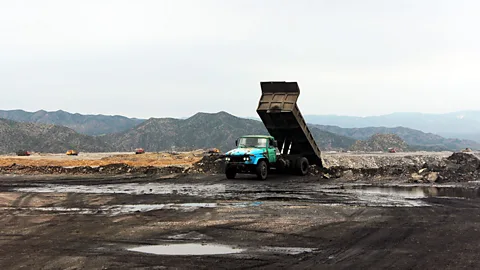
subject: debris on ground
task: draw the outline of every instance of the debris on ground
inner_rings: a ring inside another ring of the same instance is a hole
[[[417,156],[389,157],[384,156],[372,157],[345,156],[338,160],[334,161],[330,158],[326,163],[333,166],[318,167],[314,165],[309,167],[309,175],[326,179],[339,178],[346,180],[387,180],[393,178],[418,183],[462,182],[480,180],[480,160],[474,153],[457,152],[447,157],[438,156],[430,157]],[[0,167],[0,174],[130,174],[160,174],[164,173],[203,174],[223,174],[225,165],[224,155],[215,153],[203,154],[203,157],[176,155],[170,155],[171,164],[155,165],[133,165],[122,162],[114,162],[112,159],[110,164],[103,164],[99,166],[88,165],[84,166],[48,166],[25,165],[14,163],[10,165]],[[174,163],[176,159],[190,159],[186,164]],[[156,159],[161,157],[157,154],[151,157]],[[127,157],[120,155],[119,161]]]
[[[209,155],[205,155],[201,160],[194,164],[193,169],[192,167],[191,172],[207,173],[216,174],[224,173],[225,163],[224,155],[215,154],[211,154]]]
[[[130,173],[145,174],[178,173],[184,173],[187,168],[179,166],[167,166],[163,167],[147,166],[138,166],[136,167],[121,163],[116,164],[112,164],[101,166],[80,166],[74,167],[52,166],[27,166],[14,164],[7,166],[0,167],[0,173],[7,174],[75,174],[73,175],[82,174],[111,174],[109,175]]]
[[[471,153],[461,152],[457,152],[443,160],[443,164],[431,164],[425,163],[419,171],[411,174],[411,181],[417,183],[449,182],[464,182],[478,180],[480,179],[480,159],[475,155]]]

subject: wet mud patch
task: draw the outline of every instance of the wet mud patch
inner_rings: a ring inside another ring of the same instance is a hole
[[[142,213],[159,210],[175,210],[185,212],[190,212],[202,208],[222,208],[253,207],[263,205],[259,202],[233,202],[231,203],[183,203],[175,204],[177,203],[161,204],[134,204],[112,205],[106,205],[95,208],[65,207],[0,207],[0,210],[4,211],[8,210],[13,211],[21,211],[25,214],[25,211],[33,211],[48,212],[58,214],[69,214],[92,215],[99,215],[114,216],[131,214],[136,213]]]
[[[296,255],[304,253],[310,253],[317,250],[313,248],[293,247],[280,247],[270,246],[250,247],[208,243],[166,243],[168,244],[152,245],[147,245],[130,248],[127,248],[127,251],[137,252],[150,254],[161,255],[186,256],[211,255],[237,254],[241,253],[248,254],[260,253],[281,254]]]
[[[202,244],[190,243],[188,244],[175,244],[153,245],[142,246],[128,249],[126,250],[131,251],[145,253],[159,255],[215,255],[226,254],[239,253],[245,251],[239,248],[225,245],[211,244]]]
[[[333,188],[325,192],[339,196],[343,196],[343,203],[362,206],[395,207],[422,207],[431,206],[428,199],[434,198],[439,199],[456,199],[467,200],[480,198],[480,191],[478,188],[454,186],[443,186],[439,185],[435,186],[382,186],[360,185],[355,185],[348,187]]]

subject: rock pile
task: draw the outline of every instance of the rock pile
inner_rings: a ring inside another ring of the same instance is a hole
[[[431,164],[425,163],[423,167],[418,172],[412,173],[411,180],[415,182],[465,182],[469,181],[480,180],[480,159],[472,153],[462,152],[457,152],[445,159],[443,164]]]
[[[207,155],[202,158],[199,162],[195,163],[193,167],[188,171],[190,172],[201,173],[208,173],[215,174],[224,173],[225,164],[224,155],[212,154],[211,155]]]

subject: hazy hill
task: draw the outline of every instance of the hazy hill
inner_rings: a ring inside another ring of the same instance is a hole
[[[38,152],[63,153],[70,149],[74,149],[80,151],[94,152],[111,151],[112,148],[101,138],[80,134],[69,128],[60,126],[42,124],[22,123],[4,119],[0,119],[0,153],[8,153],[15,152],[19,150],[26,150]]]
[[[397,135],[408,144],[417,148],[440,151],[438,150],[459,150],[468,147],[474,149],[480,149],[480,144],[474,141],[468,140],[454,139],[446,138],[430,133],[425,133],[421,131],[408,128],[400,127],[389,128],[385,127],[348,128],[341,128],[337,126],[315,125],[318,128],[337,134],[353,138],[359,140],[365,140],[376,134],[393,134]]]
[[[240,136],[248,134],[268,134],[262,122],[254,120],[241,118],[232,115],[225,112],[217,113],[198,113],[191,117],[186,119],[161,119],[151,118],[138,126],[120,134],[114,134],[110,139],[111,142],[123,150],[131,150],[136,147],[143,147],[149,151],[170,150],[174,146],[176,150],[200,148],[215,147],[225,151],[235,147],[235,140]],[[354,139],[324,131],[317,128],[312,128],[312,132],[321,149],[334,149],[347,148],[354,143]]]
[[[348,116],[326,115],[305,115],[306,121],[313,124],[328,125],[339,126],[345,128],[385,127],[405,127],[431,133],[435,133],[444,137],[466,139],[480,141],[480,111],[462,111],[453,113],[439,114],[411,113],[395,113],[378,116],[358,117]]]
[[[410,150],[406,142],[401,139],[398,135],[392,134],[375,134],[366,140],[358,140],[349,148],[353,151],[387,151],[391,147],[395,148],[399,151],[406,151]]]
[[[235,147],[235,139],[246,134],[268,134],[262,122],[257,120],[236,117],[225,112],[217,113],[198,113],[186,119],[162,118],[152,118],[135,125],[131,121],[141,120],[118,117],[125,120],[122,132],[112,132],[103,136],[92,136],[82,135],[69,128],[51,125],[24,123],[2,120],[2,128],[0,132],[2,146],[0,152],[8,151],[12,152],[24,148],[32,151],[55,152],[63,152],[70,148],[74,148],[83,151],[132,151],[138,147],[144,147],[146,151],[177,150],[186,150],[200,148],[217,147],[224,151]],[[311,131],[321,150],[333,150],[350,149],[358,139],[365,141],[376,134],[395,134],[408,143],[411,149],[422,150],[458,150],[468,147],[474,149],[480,149],[480,144],[476,142],[456,139],[447,139],[437,135],[403,127],[390,128],[380,127],[354,128],[341,128],[336,126],[316,125],[309,125]],[[93,123],[103,123],[99,120],[86,120],[96,118],[103,119],[102,116],[84,116],[85,125],[77,124],[83,128],[91,128],[90,133],[97,134],[110,130],[122,129],[119,122],[107,117],[110,121],[105,120],[100,132],[95,131]],[[56,112],[54,117],[45,115],[39,118],[31,116],[30,121],[36,121],[40,119],[46,119],[65,122],[72,114],[61,112]],[[16,116],[27,122],[26,117]]]
[[[8,119],[13,121],[29,123],[52,124],[68,127],[80,133],[88,135],[97,135],[121,132],[137,125],[144,121],[143,119],[129,118],[123,116],[91,115],[74,114],[60,110],[52,112],[49,112],[42,110],[35,112],[28,112],[21,110],[0,110],[0,118]]]

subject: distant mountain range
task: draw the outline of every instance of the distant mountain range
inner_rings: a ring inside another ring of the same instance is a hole
[[[339,126],[345,128],[387,127],[404,127],[418,130],[429,133],[433,133],[448,138],[455,138],[473,140],[480,142],[480,111],[461,111],[452,113],[440,114],[410,113],[395,113],[378,116],[359,117],[330,115],[305,115],[305,120],[309,123],[323,125]]]
[[[118,146],[121,150],[130,151],[134,147],[139,145],[148,149],[170,150],[173,146],[176,150],[194,149],[199,148],[216,147],[224,151],[228,150],[235,147],[235,140],[240,136],[248,134],[269,134],[263,124],[259,121],[241,118],[232,115],[225,112],[213,113],[198,113],[188,119],[156,118],[152,118],[144,122],[138,126],[122,133],[118,134],[114,134],[110,137],[110,141]],[[312,132],[315,139],[328,149],[338,149],[347,148],[354,143],[354,139],[339,135],[313,127]]]
[[[60,126],[44,124],[22,123],[4,119],[0,119],[0,153],[11,153],[19,150],[23,150],[41,152],[52,152],[54,153],[65,152],[70,149],[80,149],[89,152],[99,152],[108,151],[112,149],[111,147],[103,138],[80,134],[69,128]]]
[[[138,147],[143,147],[147,151],[182,150],[215,147],[225,151],[235,147],[235,139],[242,135],[249,134],[269,134],[261,121],[237,117],[225,112],[211,113],[198,113],[186,119],[164,118],[134,119],[121,116],[91,115],[72,114],[64,111],[49,112],[41,111],[32,113],[19,110],[13,111],[0,111],[1,116],[17,120],[0,120],[0,153],[14,152],[21,149],[40,152],[49,152],[60,153],[72,149],[91,152],[106,151],[131,151]],[[480,149],[480,144],[470,140],[448,139],[441,136],[409,128],[399,127],[392,128],[382,127],[352,128],[341,128],[337,126],[309,124],[310,129],[315,139],[322,150],[339,150],[385,148],[392,144],[406,148],[404,142],[408,143],[409,149],[424,150],[458,150],[468,147],[474,149]],[[386,136],[375,136],[379,134],[392,134],[398,137]]]
[[[445,138],[441,136],[431,133],[427,133],[414,129],[402,127],[396,127],[392,128],[382,127],[352,128],[341,128],[336,126],[316,125],[312,125],[318,128],[324,130],[340,135],[341,135],[359,140],[367,140],[376,134],[394,134],[398,136],[412,147],[422,149],[436,151],[462,149],[467,147],[472,148],[480,148],[480,143],[470,140]]]
[[[123,116],[89,115],[74,114],[60,110],[52,112],[49,112],[42,110],[34,112],[28,112],[21,110],[0,110],[0,118],[2,118],[19,122],[46,124],[51,124],[68,127],[80,133],[88,135],[97,135],[120,132],[133,127],[145,121],[144,119],[128,118]]]

